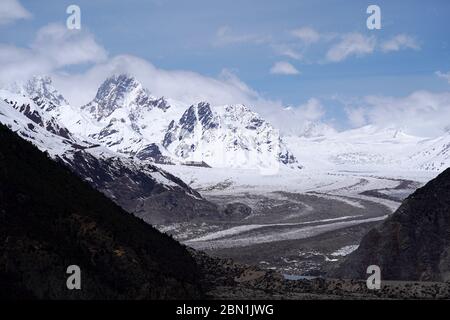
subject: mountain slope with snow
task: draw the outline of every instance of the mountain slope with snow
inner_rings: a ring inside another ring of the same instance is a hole
[[[195,191],[179,179],[165,171],[149,163],[136,161],[114,152],[92,140],[83,140],[71,134],[59,134],[68,130],[31,100],[18,94],[7,93],[8,99],[5,99],[6,92],[0,91],[1,96],[4,100],[0,100],[0,123],[4,124],[23,138],[31,142],[41,150],[46,152],[56,161],[61,162],[97,189],[101,191],[129,212],[133,213],[150,223],[160,223],[184,221],[194,219],[196,215],[209,216],[215,216],[217,212],[217,207],[205,200]]]
[[[420,147],[419,151],[411,155],[408,160],[414,163],[416,163],[418,168],[422,170],[439,171],[443,171],[450,166],[450,132],[447,132],[446,134],[440,137],[433,139],[428,139],[420,143]]]
[[[290,165],[297,163],[295,158],[287,151],[280,138],[278,131],[258,115],[243,105],[213,107],[205,101],[187,109],[178,122],[171,121],[162,145],[172,154],[184,161],[205,162],[214,167],[257,168],[269,171],[276,171],[281,164]]]

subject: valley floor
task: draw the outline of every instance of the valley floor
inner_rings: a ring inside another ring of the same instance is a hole
[[[177,239],[190,247],[204,251],[213,256],[233,259],[237,262],[254,265],[264,269],[278,270],[288,278],[295,279],[302,276],[320,276],[349,253],[356,249],[363,235],[371,228],[397,209],[403,199],[419,187],[436,176],[436,172],[417,172],[355,171],[318,172],[303,170],[284,170],[275,175],[269,176],[260,175],[257,171],[245,170],[224,170],[211,168],[164,166],[164,169],[180,177],[209,200],[223,207],[231,203],[245,204],[252,209],[250,214],[242,216],[225,216],[220,219],[209,221],[202,220],[190,222],[158,226],[160,230],[174,235]]]

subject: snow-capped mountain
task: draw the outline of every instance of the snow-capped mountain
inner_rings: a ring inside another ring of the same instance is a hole
[[[33,100],[25,95],[14,93],[4,90],[0,90],[0,98],[2,101],[2,110],[4,115],[8,114],[10,119],[18,119],[24,125],[24,119],[28,119],[28,123],[26,125],[28,129],[32,130],[33,127],[38,126],[42,128],[46,131],[68,140],[74,141],[74,138],[71,132],[60,123],[47,112],[42,109],[43,104],[39,105]],[[40,102],[43,100],[37,99],[35,100]],[[13,109],[17,112],[14,112],[10,109]],[[6,104],[9,105],[7,108]]]
[[[46,111],[51,111],[60,106],[64,106],[69,104],[63,96],[53,87],[51,78],[47,76],[45,77],[41,77],[35,76],[29,81],[24,85],[24,89],[27,94],[35,103]]]
[[[204,162],[210,166],[223,167],[255,168],[273,170],[280,166],[299,167],[293,155],[287,150],[276,129],[254,112],[242,105],[228,106],[212,106],[206,102],[190,106],[161,97],[155,98],[133,77],[123,74],[110,77],[100,86],[93,101],[77,110],[69,106],[61,106],[53,111],[54,116],[76,134],[97,141],[113,151],[143,160],[148,160],[160,163],[181,163]]]
[[[258,115],[243,105],[230,105],[212,108],[208,102],[202,102],[188,108],[177,122],[171,121],[163,141],[163,146],[172,154],[185,161],[198,162],[203,161],[214,167],[229,167],[271,169],[277,170],[281,163],[287,165],[296,163],[295,158],[287,151],[280,138],[278,131]]]
[[[8,90],[0,90],[0,97],[16,110],[34,121],[31,126],[39,125],[47,131],[68,140],[85,141],[103,146],[113,153],[133,158],[137,161],[149,161],[158,163],[187,164],[202,164],[222,168],[256,168],[270,173],[275,172],[281,167],[294,168],[324,168],[348,170],[380,168],[439,171],[449,166],[449,134],[433,139],[411,136],[399,128],[383,128],[371,125],[360,128],[338,132],[322,122],[306,121],[288,135],[280,136],[279,130],[245,105],[232,105],[218,106],[205,102],[190,105],[168,98],[152,96],[135,77],[121,74],[106,79],[91,102],[81,107],[73,106],[54,88],[50,77],[36,77],[23,84],[15,84]]]
[[[154,108],[159,108],[163,110],[170,108],[167,102],[164,98],[157,99],[151,96],[148,90],[144,88],[135,78],[122,74],[107,79],[99,88],[96,96],[93,101],[86,105],[81,107],[82,110],[85,110],[98,121],[99,121],[112,115],[118,109],[126,110],[129,114],[130,121],[136,120],[141,114]]]

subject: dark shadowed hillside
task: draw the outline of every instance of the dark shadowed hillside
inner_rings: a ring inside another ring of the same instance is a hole
[[[450,168],[436,178],[423,187],[419,189],[406,199],[398,210],[381,225],[373,229],[364,237],[358,250],[351,254],[338,269],[331,273],[331,276],[341,278],[367,278],[366,270],[369,265],[380,265],[382,279],[391,280],[436,281],[445,281],[450,280]]]
[[[91,186],[105,194],[109,198],[126,210],[150,224],[159,224],[189,221],[196,219],[217,219],[221,217],[216,205],[202,198],[200,194],[188,186],[180,179],[148,163],[140,164],[118,158],[110,158],[96,157],[87,152],[78,151],[63,157],[62,163],[66,165],[77,175],[89,182]],[[167,184],[159,182],[153,178],[158,175],[167,181]]]
[[[169,299],[202,297],[198,283],[199,273],[193,260],[185,248],[169,237],[162,234],[141,220],[127,213],[101,193],[93,189],[63,166],[49,159],[46,155],[2,125],[0,127],[0,298],[99,299]],[[69,291],[66,287],[66,267],[74,264],[80,266],[82,274],[82,290]]]

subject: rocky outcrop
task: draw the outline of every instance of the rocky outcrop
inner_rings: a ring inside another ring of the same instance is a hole
[[[202,220],[209,219],[213,220],[219,217],[216,205],[202,198],[200,194],[191,188],[180,179],[165,171],[149,163],[141,163],[119,157],[109,157],[95,156],[83,150],[64,154],[60,161],[67,166],[76,174],[84,179],[96,189],[103,193],[128,212],[132,213],[150,224],[163,224],[190,221],[198,219]]]
[[[450,281],[450,168],[415,192],[405,200],[399,209],[381,225],[373,229],[364,237],[358,250],[349,255],[337,269],[331,272],[330,276],[338,278],[353,278],[358,279],[367,278],[366,270],[369,265],[378,265],[381,269],[382,279],[389,280],[434,281]]]

